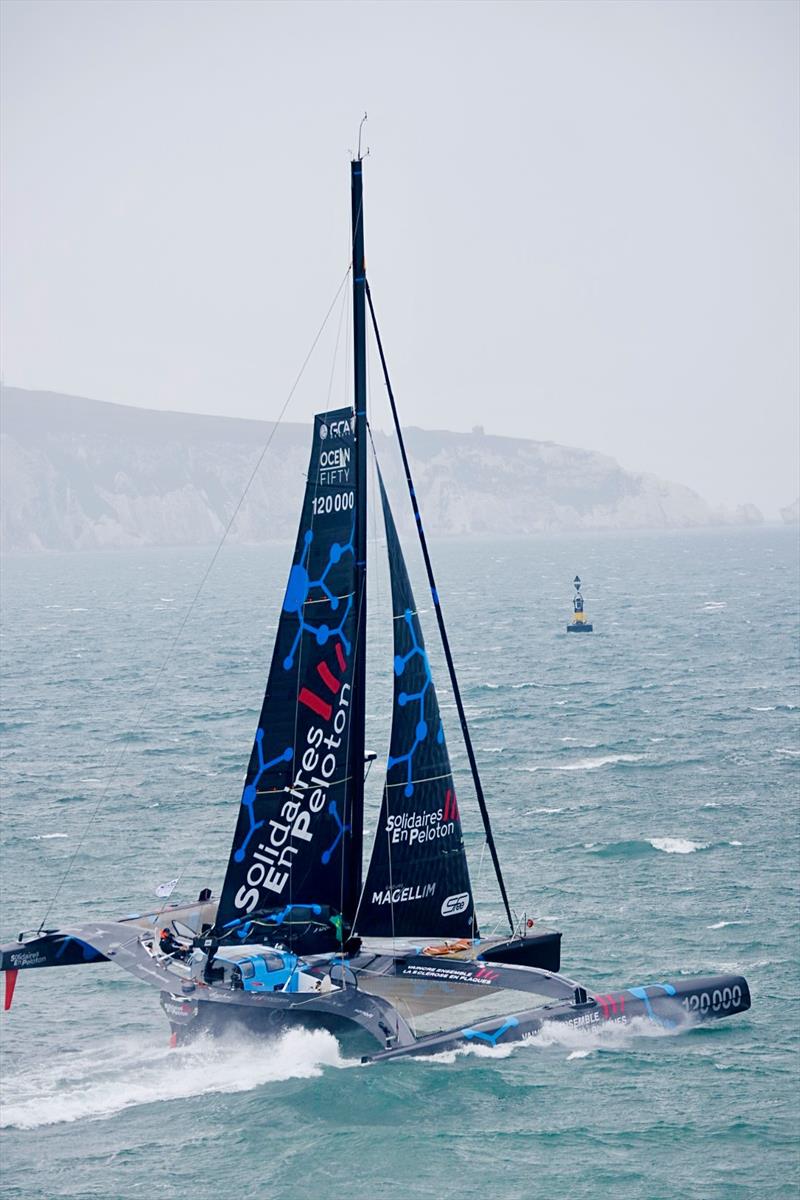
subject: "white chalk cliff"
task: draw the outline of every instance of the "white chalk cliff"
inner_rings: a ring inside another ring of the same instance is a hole
[[[145,410],[63,395],[7,387],[2,390],[1,454],[2,510],[0,533],[4,550],[63,550],[215,543],[227,524],[273,426],[268,422]],[[409,428],[405,434],[426,526],[432,536],[463,534],[523,534],[543,531],[673,529],[762,521],[759,511],[749,504],[732,513],[716,511],[688,487],[622,469],[612,458],[585,450],[529,440]],[[231,530],[231,540],[251,544],[295,535],[307,461],[309,428],[301,424],[281,423]],[[376,433],[376,444],[390,490],[400,482],[398,456],[388,437]]]

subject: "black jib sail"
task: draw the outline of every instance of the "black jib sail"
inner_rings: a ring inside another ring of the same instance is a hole
[[[457,801],[434,685],[410,582],[387,496],[381,480],[381,493],[390,566],[394,633],[394,704],[387,773],[374,846],[357,920],[357,932],[363,936],[434,937],[477,937],[472,893]]]
[[[361,830],[360,814],[354,814],[352,778],[363,769],[363,737],[352,717],[354,665],[359,604],[355,538],[357,505],[361,503],[356,483],[353,409],[347,408],[316,416],[306,491],[294,556],[283,603],[267,685],[250,760],[216,923],[217,935],[248,936],[248,917],[292,904],[323,905],[352,921],[360,888],[360,844],[356,846],[352,829]]]

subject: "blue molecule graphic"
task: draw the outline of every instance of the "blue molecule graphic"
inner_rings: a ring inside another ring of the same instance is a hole
[[[428,736],[428,725],[424,716],[425,697],[432,684],[432,678],[427,654],[417,635],[415,617],[411,610],[405,610],[404,619],[408,627],[413,646],[405,656],[397,655],[394,659],[394,669],[396,677],[401,677],[405,672],[407,666],[415,657],[420,659],[424,672],[424,679],[420,690],[414,693],[400,692],[397,697],[397,704],[402,707],[415,702],[419,705],[418,718],[415,728],[415,740],[407,752],[397,756],[388,756],[387,769],[405,762],[407,769],[407,781],[404,791],[405,797],[411,797],[414,791],[413,774],[413,760],[415,752]],[[437,737],[438,744],[443,744],[444,737],[440,721]]]
[[[242,843],[234,852],[234,859],[238,864],[243,861],[250,841],[258,829],[262,828],[265,822],[255,820],[254,807],[257,794],[257,786],[264,773],[281,762],[289,762],[293,757],[293,747],[288,747],[274,759],[265,762],[263,752],[264,729],[259,728],[256,733],[256,746],[259,762],[259,770],[250,783],[245,785],[241,803],[248,813],[250,826]]]
[[[343,631],[353,604],[352,594],[347,597],[345,609],[338,626],[332,628],[323,623],[316,625],[306,620],[304,610],[313,589],[318,588],[329,602],[332,611],[338,611],[341,599],[331,591],[327,583],[327,578],[332,567],[340,562],[344,554],[355,554],[354,539],[355,528],[353,524],[349,541],[343,545],[335,541],[328,549],[328,562],[318,579],[311,579],[308,570],[308,561],[314,536],[313,530],[306,531],[303,539],[304,547],[300,561],[292,566],[283,603],[283,612],[295,614],[298,621],[298,628],[291,649],[283,661],[284,670],[289,670],[293,667],[297,650],[304,632],[313,634],[318,645],[325,645],[331,637],[338,637],[343,644],[346,653],[350,654],[351,646]]]

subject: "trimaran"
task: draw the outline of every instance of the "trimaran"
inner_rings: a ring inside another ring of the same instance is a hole
[[[470,737],[365,270],[361,152],[351,162],[354,406],[317,414],[299,530],[225,878],[217,902],[205,891],[196,903],[164,906],[156,912],[23,935],[0,949],[0,968],[6,972],[5,1007],[9,1008],[19,969],[110,961],[159,990],[175,1043],[236,1024],[269,1035],[295,1025],[365,1031],[372,1039],[370,1060],[434,1053],[473,1045],[498,1046],[536,1035],[548,1021],[589,1028],[639,1017],[664,1025],[733,1015],[750,1008],[746,979],[732,974],[686,977],[599,994],[560,973],[560,933],[512,917]],[[379,484],[389,559],[393,619],[394,687],[390,744],[379,819],[366,875],[362,869],[364,793],[368,426],[366,408],[367,309],[371,317],[448,670],[490,852],[510,930],[506,936],[482,936],[476,915],[453,776],[418,613],[386,491]]]

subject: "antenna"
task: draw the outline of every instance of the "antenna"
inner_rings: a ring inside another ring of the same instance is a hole
[[[369,148],[367,147],[365,155],[362,156],[361,148],[362,130],[364,125],[368,118],[366,110],[362,119],[359,125],[358,134],[358,147],[357,158],[359,161],[364,157],[369,155]]]

